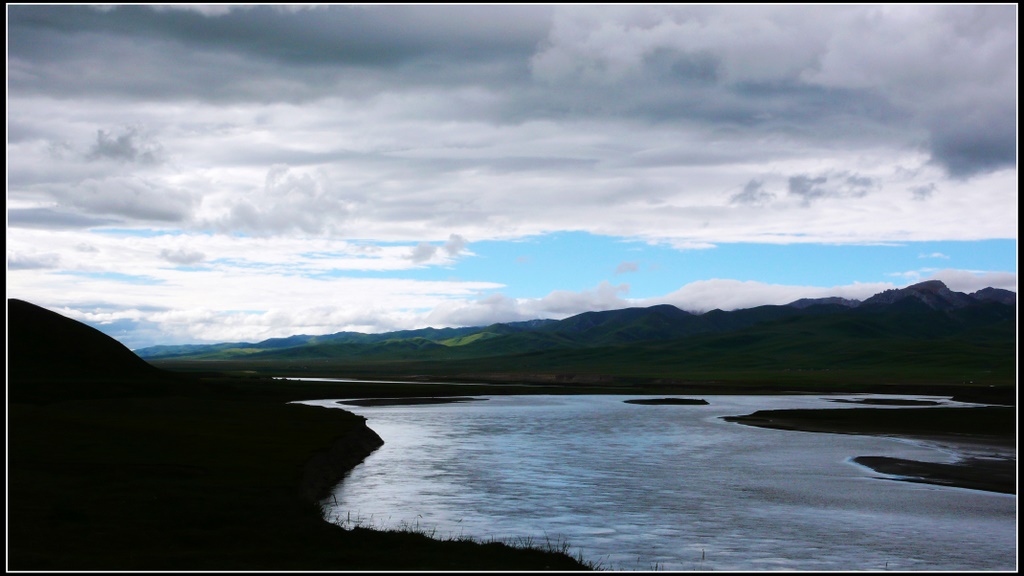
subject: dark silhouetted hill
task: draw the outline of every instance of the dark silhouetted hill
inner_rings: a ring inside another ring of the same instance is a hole
[[[119,342],[96,329],[41,307],[22,300],[8,298],[7,354],[8,397],[13,400],[45,400],[52,395],[71,395],[77,397],[104,396],[118,396],[128,394],[149,394],[166,391],[168,387],[182,378],[152,366]]]

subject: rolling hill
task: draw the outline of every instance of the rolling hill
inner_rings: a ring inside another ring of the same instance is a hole
[[[160,394],[182,384],[180,375],[158,369],[138,356],[118,341],[96,329],[23,300],[9,299],[7,304],[8,320],[7,341],[8,383],[17,382],[18,386],[8,386],[8,398],[13,401],[47,401],[53,398],[134,396]]]
[[[841,331],[866,322],[874,327],[862,326],[863,335],[899,334],[925,338],[946,336],[981,325],[1015,318],[1015,292],[989,288],[970,295],[951,291],[938,281],[928,281],[902,289],[883,292],[863,302],[830,298],[815,300],[802,299],[787,305],[769,305],[731,311],[714,310],[701,314],[690,313],[669,305],[581,313],[562,320],[544,320],[475,327],[409,330],[376,334],[346,332],[317,336],[302,335],[270,339],[255,343],[226,343],[207,345],[157,346],[136,350],[138,356],[150,360],[176,358],[207,359],[297,357],[326,357],[401,354],[410,351],[451,354],[456,348],[467,348],[458,356],[485,356],[560,348],[579,348],[671,340],[699,335],[735,332],[760,324],[798,319],[809,322],[817,316],[832,318]]]
[[[1015,379],[1016,322],[1016,293],[990,288],[971,294],[950,291],[942,282],[931,281],[884,292],[862,302],[830,298],[728,311],[716,310],[697,315],[668,305],[582,313],[565,319],[461,328],[411,330],[379,334],[340,333],[320,336],[180,348],[161,347],[138,350],[137,354],[158,365],[176,369],[201,366],[306,375],[372,374],[396,376],[403,374],[532,377],[542,379],[570,373],[582,381],[597,378],[802,380],[832,378],[859,380],[1009,384]]]

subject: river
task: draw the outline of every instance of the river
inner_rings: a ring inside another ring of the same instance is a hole
[[[347,526],[410,528],[443,538],[468,536],[480,540],[567,544],[571,553],[611,570],[821,570],[1016,570],[1016,496],[898,481],[851,462],[852,457],[869,455],[951,462],[957,455],[944,448],[900,439],[762,429],[724,421],[721,416],[746,414],[763,409],[856,407],[830,400],[867,398],[871,395],[819,396],[702,396],[710,405],[634,405],[622,400],[649,396],[575,395],[478,396],[482,401],[432,405],[355,407],[328,400],[304,403],[341,408],[364,416],[386,444],[351,471],[329,499],[328,520]],[[914,397],[958,405],[943,398]]]

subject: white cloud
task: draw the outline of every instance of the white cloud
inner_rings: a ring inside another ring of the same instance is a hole
[[[431,325],[459,326],[488,325],[497,322],[507,322],[537,319],[560,319],[586,311],[619,309],[630,306],[630,301],[623,297],[630,291],[627,284],[612,285],[608,282],[602,282],[593,288],[581,291],[555,290],[541,298],[510,298],[502,294],[492,294],[476,300],[452,300],[444,303],[426,315],[426,322]]]
[[[520,303],[517,299],[507,297],[501,294],[492,294],[476,300],[452,300],[441,303],[424,316],[422,323],[427,326],[439,327],[462,326],[485,326],[495,323],[521,321],[535,319],[522,309]]]
[[[351,204],[344,191],[333,185],[321,172],[310,170],[297,170],[285,165],[277,164],[268,168],[262,187],[251,187],[230,195],[216,193],[214,199],[221,204],[223,212],[219,216],[203,221],[200,225],[209,225],[226,232],[240,231],[245,233],[265,236],[294,233],[318,235],[339,233],[347,230]]]
[[[160,256],[169,262],[180,265],[190,265],[199,263],[205,259],[205,255],[201,252],[188,250],[184,248],[173,250],[164,248],[160,252]]]
[[[607,310],[626,307],[629,303],[621,296],[629,293],[629,284],[613,285],[605,280],[593,289],[580,292],[576,292],[564,290],[555,290],[539,300],[524,305],[525,309],[537,315],[547,316],[553,314],[573,314],[591,310]]]
[[[802,286],[771,284],[753,281],[742,281],[726,279],[711,279],[690,283],[671,293],[664,296],[646,299],[637,303],[646,306],[663,303],[671,304],[684,310],[697,313],[702,313],[716,309],[727,311],[765,305],[784,305],[802,298],[840,297],[850,299],[862,300],[884,290],[897,287],[887,283],[858,283],[844,286],[824,287]]]
[[[941,280],[950,290],[967,293],[972,293],[987,287],[997,288],[1017,292],[1017,280],[1015,272],[972,271],[962,270],[944,269],[933,272],[926,280]]]

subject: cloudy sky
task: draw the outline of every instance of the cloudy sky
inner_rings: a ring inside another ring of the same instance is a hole
[[[276,336],[486,324],[666,302],[691,311],[741,308],[830,295],[862,299],[882,290],[936,278],[965,293],[991,286],[1017,291],[1017,6],[518,6],[349,6],[303,7],[7,6],[7,293],[96,326],[132,348],[158,344],[261,340]]]

